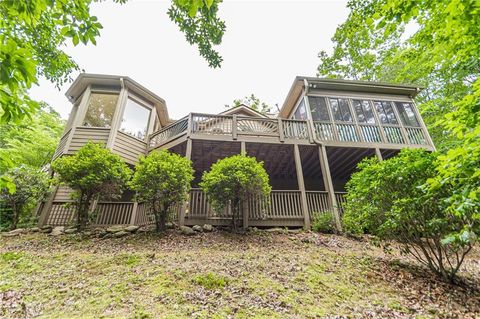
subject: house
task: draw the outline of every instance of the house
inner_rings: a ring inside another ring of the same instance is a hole
[[[66,93],[73,106],[69,120],[54,156],[55,158],[73,153],[90,140],[104,144],[131,165],[136,163],[139,156],[158,149],[166,149],[191,159],[195,170],[195,177],[188,202],[176,208],[171,216],[181,224],[191,225],[207,223],[217,225],[229,223],[231,214],[228,210],[220,212],[214,211],[198,186],[202,173],[219,159],[243,152],[262,161],[269,175],[273,191],[268,202],[253,198],[248,200],[244,223],[253,226],[301,226],[309,228],[313,212],[332,212],[339,223],[345,192],[345,184],[359,162],[365,157],[376,156],[381,160],[393,156],[405,147],[435,150],[432,141],[413,99],[419,91],[418,87],[359,81],[296,77],[276,118],[266,116],[243,105],[218,114],[191,113],[176,121],[170,120],[165,100],[128,77],[91,74],[81,74],[73,83]],[[91,209],[97,213],[96,223],[100,225],[111,224],[146,224],[152,221],[147,206],[133,201],[133,194],[127,191],[120,200],[113,202],[96,201]],[[40,224],[62,225],[72,219],[72,209],[63,204],[70,201],[68,188],[58,186],[39,210]]]

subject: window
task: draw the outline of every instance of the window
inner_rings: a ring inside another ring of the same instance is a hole
[[[115,110],[118,98],[118,94],[100,93],[91,93],[89,100],[85,117],[83,122],[83,126],[94,127],[99,127],[110,128],[112,120]]]
[[[352,101],[355,112],[357,116],[358,122],[362,123],[375,124],[375,120],[374,116],[373,111],[369,102],[370,101],[364,100],[354,100]]]
[[[381,124],[398,124],[398,122],[395,116],[394,111],[392,107],[392,103],[391,102],[383,101],[374,101],[374,104],[379,116]]]
[[[302,120],[306,120],[307,118],[307,112],[303,98],[302,100],[298,106],[293,116],[293,119]]]
[[[352,117],[348,104],[348,100],[343,98],[330,98],[329,100],[332,112],[333,117],[335,121],[349,122],[353,122]]]
[[[309,97],[309,103],[311,111],[312,119],[315,121],[330,121],[330,119],[327,107],[325,98],[323,97]]]
[[[417,119],[413,110],[413,106],[411,103],[399,102],[395,102],[395,104],[399,113],[401,120],[405,126],[407,126],[420,127],[419,123]]]
[[[150,110],[134,100],[129,98],[126,104],[122,120],[120,127],[120,130],[125,133],[140,139],[145,139],[147,131],[150,114]]]

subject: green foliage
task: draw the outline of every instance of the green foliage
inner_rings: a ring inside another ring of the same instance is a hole
[[[380,162],[375,159],[367,159],[361,162],[358,167],[359,171],[353,174],[346,187],[348,192],[345,208],[344,221],[345,230],[354,233],[369,233],[375,235],[384,240],[395,240],[403,244],[404,252],[408,253],[427,266],[438,275],[449,280],[454,280],[456,274],[462,263],[465,255],[470,251],[480,233],[479,223],[480,219],[471,212],[464,212],[448,209],[449,197],[451,193],[451,185],[444,185],[435,189],[428,187],[427,181],[434,179],[438,173],[436,166],[436,154],[417,149],[417,150],[403,149],[397,157]]]
[[[267,198],[271,191],[271,187],[269,183],[269,177],[263,166],[263,162],[258,162],[256,158],[243,155],[235,155],[219,160],[213,164],[209,172],[204,172],[200,186],[207,196],[215,209],[220,210],[224,210],[229,204],[232,210],[232,220],[234,229],[236,230],[236,214],[240,215],[240,205],[250,196],[257,196]]]
[[[15,192],[11,193],[8,188],[0,188],[0,202],[11,209],[11,214],[5,214],[7,210],[0,210],[0,227],[10,226],[9,228],[13,229],[17,228],[18,223],[22,221],[24,225],[28,225],[33,219],[31,212],[36,203],[43,198],[48,190],[50,184],[50,180],[47,174],[39,169],[26,166],[21,166],[7,171],[5,175],[9,177],[13,182],[15,186]]]
[[[64,121],[60,118],[59,114],[49,107],[45,106],[30,119],[24,119],[18,123],[13,122],[0,124],[0,157],[9,159],[11,163],[0,162],[0,174],[4,173],[10,166],[23,164],[35,167],[40,168],[50,162],[56,148],[64,127]]]
[[[90,16],[89,10],[92,0],[68,1],[34,0],[32,1],[0,1],[0,8],[0,71],[0,120],[6,122],[19,120],[33,113],[39,108],[39,104],[29,98],[27,90],[37,83],[38,76],[43,76],[55,83],[59,86],[67,81],[72,70],[79,70],[78,65],[64,52],[59,48],[64,45],[69,38],[76,46],[80,41],[85,44],[89,42],[95,43],[95,38],[99,35],[99,31],[102,27],[95,16]]]
[[[333,233],[335,229],[335,227],[332,213],[330,212],[324,212],[320,213],[313,213],[312,228],[313,231],[321,233]]]
[[[91,202],[96,198],[105,199],[116,198],[122,193],[131,175],[131,171],[119,155],[114,154],[102,145],[91,142],[88,142],[72,156],[64,156],[57,159],[52,163],[52,168],[58,175],[59,181],[74,190],[73,197],[76,206],[77,224],[82,230],[86,226],[88,219],[88,212]]]
[[[139,200],[145,201],[151,205],[156,221],[156,230],[161,231],[165,229],[165,224],[168,213],[174,205],[182,203],[186,198],[191,186],[194,172],[191,161],[184,157],[166,150],[152,152],[146,157],[141,157],[135,168],[135,172],[132,180],[130,184],[133,190],[137,191],[137,196]]]
[[[197,276],[193,278],[193,282],[205,288],[210,290],[215,289],[224,288],[227,284],[228,281],[222,276],[217,275],[209,272],[210,273],[208,273],[204,275],[197,275]]]
[[[226,28],[225,23],[217,16],[218,10],[218,6],[223,0],[172,0],[172,4],[168,11],[168,15],[173,22],[179,26],[181,32],[185,34],[186,39],[188,43],[197,45],[201,56],[205,58],[208,62],[210,67],[216,68],[221,66],[223,60],[219,53],[213,49],[213,45],[219,45],[221,41]]]
[[[267,104],[263,102],[253,94],[249,95],[251,96],[247,96],[242,99],[236,99],[233,101],[233,105],[225,105],[225,108],[229,109],[231,108],[238,107],[241,105],[245,105],[263,114],[265,114],[270,113],[272,108]]]

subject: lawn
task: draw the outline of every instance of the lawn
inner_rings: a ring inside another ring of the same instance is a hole
[[[13,237],[0,237],[0,317],[27,318],[34,317],[49,318],[319,318],[367,317],[372,318],[434,318],[441,317],[480,318],[480,296],[477,277],[480,272],[480,254],[477,248],[468,258],[460,274],[468,283],[468,288],[446,284],[420,272],[416,265],[395,253],[387,254],[366,240],[354,240],[339,236],[308,233],[292,234],[278,234],[263,232],[239,235],[222,232],[205,233],[188,238],[172,231],[161,236],[145,233],[118,239],[102,239],[70,235],[55,237],[34,233]]]

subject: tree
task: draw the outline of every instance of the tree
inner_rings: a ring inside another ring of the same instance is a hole
[[[11,209],[12,215],[5,215],[6,210],[0,211],[0,219],[2,224],[9,223],[11,229],[16,229],[21,218],[26,216],[36,203],[43,198],[49,187],[50,183],[48,175],[44,172],[38,169],[22,165],[22,166],[9,170],[6,174],[13,182],[15,185],[15,192],[11,193],[7,188],[0,189],[0,201]]]
[[[36,168],[41,168],[49,163],[54,153],[64,128],[64,122],[60,117],[58,113],[48,106],[44,105],[31,119],[24,119],[19,123],[6,123],[0,124],[0,157],[9,159],[11,163],[0,163],[0,175],[15,164],[17,166],[23,164]]]
[[[344,229],[353,233],[369,233],[375,235],[384,240],[394,240],[402,244],[402,251],[411,255],[439,276],[449,281],[453,281],[465,257],[470,251],[480,233],[480,220],[472,211],[461,213],[457,211],[447,209],[447,199],[450,195],[451,189],[450,185],[444,185],[433,191],[426,183],[438,174],[436,163],[436,154],[421,150],[404,149],[396,157],[380,162],[376,159],[367,159],[360,163],[358,167],[359,171],[353,174],[346,187],[348,191],[344,217]]]
[[[97,0],[62,1],[56,0],[32,0],[28,1],[0,1],[0,121],[6,122],[17,121],[36,112],[40,104],[28,97],[28,89],[38,82],[38,77],[43,76],[58,86],[70,80],[69,76],[73,70],[80,70],[79,66],[61,48],[70,38],[74,45],[91,43],[96,44],[96,40],[99,36],[102,26],[95,16],[90,15],[90,6]],[[172,5],[168,13],[172,21],[179,25],[181,32],[185,33],[188,42],[199,46],[200,53],[209,63],[213,67],[219,67],[222,59],[212,46],[220,43],[225,29],[225,24],[217,16],[219,0],[173,0]],[[123,3],[127,0],[112,0],[118,3]]]
[[[253,197],[268,198],[271,191],[271,187],[269,183],[269,177],[263,166],[263,162],[258,162],[256,158],[243,155],[236,155],[219,160],[213,164],[209,172],[204,172],[200,186],[205,193],[215,209],[222,210],[230,206],[232,213],[232,225],[235,232],[237,229],[236,219],[240,217],[242,205],[249,197]]]
[[[272,108],[267,104],[263,102],[253,94],[249,95],[251,96],[247,96],[242,99],[236,99],[234,100],[232,105],[225,105],[225,108],[229,109],[231,108],[238,107],[241,105],[245,105],[263,114],[265,114],[270,113]]]
[[[164,150],[151,152],[147,157],[141,157],[135,168],[135,172],[130,185],[137,193],[138,199],[149,203],[155,217],[156,231],[159,232],[165,230],[166,219],[171,209],[177,204],[181,204],[185,199],[190,189],[193,178],[194,171],[190,160],[177,154]]]
[[[57,159],[52,163],[52,169],[58,176],[60,182],[73,189],[72,199],[74,200],[76,210],[77,224],[80,230],[85,229],[89,216],[89,208],[94,198],[105,199],[117,198],[123,191],[131,175],[131,171],[119,155],[114,154],[103,146],[89,141],[72,156],[64,156]]]

